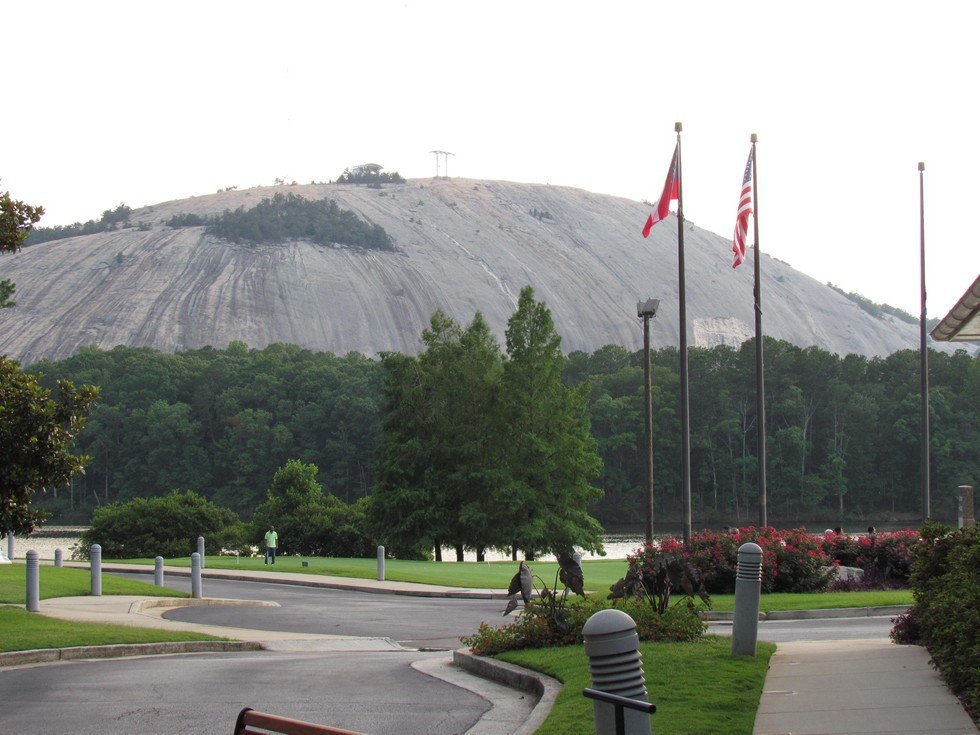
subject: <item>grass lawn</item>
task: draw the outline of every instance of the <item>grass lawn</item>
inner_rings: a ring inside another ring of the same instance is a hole
[[[39,591],[41,599],[72,596],[84,596],[90,594],[91,578],[90,572],[86,569],[40,565],[39,570]],[[174,597],[189,597],[187,593],[177,591],[134,580],[125,579],[104,573],[102,577],[102,591],[104,595],[136,595]],[[0,565],[0,603],[26,604],[26,565],[21,563]]]
[[[653,731],[659,735],[751,734],[770,658],[775,649],[775,644],[759,643],[757,657],[732,657],[730,638],[708,636],[704,641],[693,643],[641,643],[641,653],[650,701],[657,705],[657,712],[651,716]],[[520,650],[501,654],[499,658],[549,675],[563,682],[563,687],[548,718],[537,735],[585,735],[594,733],[593,704],[581,694],[591,684],[586,656],[581,645],[561,648]]]
[[[4,631],[0,639],[0,652],[96,645],[212,640],[226,640],[204,634],[120,625],[109,625],[60,620],[29,612],[22,608],[9,605],[0,605],[0,630]]]
[[[386,579],[393,581],[415,582],[453,587],[488,589],[506,589],[517,568],[515,562],[465,563],[387,560],[385,566]],[[885,591],[762,595],[761,611],[863,607],[890,605],[909,605],[913,602],[910,590],[887,590]],[[274,567],[276,571],[317,574],[351,578],[376,579],[377,559],[359,559],[281,556]],[[626,572],[625,560],[585,560],[583,566],[587,589],[603,594]],[[269,571],[262,557],[242,558],[237,561],[231,556],[209,556],[206,560],[206,568]],[[557,564],[553,562],[530,562],[531,568],[550,588],[554,587]],[[720,611],[732,611],[734,602],[734,595],[718,595],[713,598],[713,609]],[[166,559],[166,565],[190,567],[190,558]],[[144,559],[116,560],[116,561],[151,565],[153,560]]]

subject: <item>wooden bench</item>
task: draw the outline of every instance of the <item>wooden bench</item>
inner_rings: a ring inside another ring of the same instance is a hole
[[[294,719],[259,712],[246,706],[239,714],[236,723],[234,735],[267,735],[274,733],[285,735],[363,735],[354,731],[306,722]]]

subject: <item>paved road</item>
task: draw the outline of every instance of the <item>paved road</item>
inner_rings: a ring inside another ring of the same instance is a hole
[[[414,652],[372,653],[368,655],[258,652],[254,654],[208,654],[76,662],[38,667],[25,667],[0,672],[0,732],[21,735],[101,735],[120,733],[163,735],[231,732],[241,706],[379,735],[417,733],[464,733],[489,709],[489,703],[477,695],[428,676],[409,667],[414,660],[439,655]]]
[[[202,582],[205,596],[276,601],[282,607],[186,607],[167,612],[166,619],[212,625],[321,634],[386,637],[408,648],[452,650],[461,646],[460,637],[474,633],[482,622],[499,625],[513,619],[501,617],[507,601],[415,597],[307,587],[274,583],[231,581],[206,578]],[[167,587],[190,591],[190,578],[173,576],[165,579]],[[150,580],[153,575],[119,575]]]
[[[505,602],[498,600],[433,599],[311,588],[298,586],[204,579],[205,592],[208,596],[272,600],[281,603],[281,608],[186,607],[167,613],[166,618],[188,622],[269,630],[367,636],[387,636],[407,648],[459,648],[459,636],[472,634],[482,620],[496,626],[509,620],[500,616]],[[759,639],[774,642],[867,638],[887,638],[891,626],[890,617],[874,617],[760,622]],[[171,577],[166,584],[176,589],[190,590],[189,578]],[[709,632],[721,635],[731,635],[731,623],[712,623]]]

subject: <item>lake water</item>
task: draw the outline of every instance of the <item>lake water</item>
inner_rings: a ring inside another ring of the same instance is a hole
[[[36,550],[41,560],[53,560],[56,548],[62,548],[63,559],[70,560],[72,547],[79,543],[81,534],[86,527],[46,526],[27,537],[14,537],[14,559],[25,559],[27,550]],[[605,558],[623,559],[644,543],[641,536],[613,534],[602,537],[607,554]],[[503,561],[511,559],[509,554],[488,550],[485,556],[487,561]],[[447,547],[443,552],[443,560],[455,562],[455,550]],[[468,551],[464,554],[465,561],[475,561],[475,553]],[[6,554],[8,548],[5,536],[0,545],[0,551]],[[554,557],[549,555],[540,557],[541,561],[554,561]],[[584,559],[603,558],[596,555],[583,555]]]
[[[56,548],[61,548],[64,560],[69,560],[71,556],[71,547],[80,542],[80,535],[86,527],[56,526],[47,526],[26,537],[14,537],[14,558],[24,560],[28,550],[37,551],[40,559],[54,560]],[[6,536],[0,544],[0,550],[6,556],[8,547]]]
[[[65,559],[71,559],[71,548],[79,543],[81,534],[86,527],[64,526],[46,526],[27,537],[15,537],[14,559],[24,559],[28,550],[37,550],[40,559],[53,560],[56,548],[61,548]],[[583,554],[583,559],[623,559],[643,545],[644,540],[642,532],[610,533],[602,537],[606,553],[605,558],[592,554]],[[510,561],[509,553],[492,550],[488,550],[484,556],[487,561]],[[877,526],[879,531],[894,530],[901,528],[915,528],[915,524],[882,524]],[[456,562],[455,550],[451,548],[443,548],[443,560],[447,562]],[[822,533],[824,529],[834,525],[814,524],[806,526],[816,533]],[[464,552],[464,561],[475,561],[475,552],[468,551]],[[7,554],[7,544],[5,536],[0,544],[0,552]],[[540,561],[554,561],[554,555],[539,556]],[[844,530],[851,533],[861,533],[866,529],[848,528]],[[679,535],[679,527],[670,531]]]

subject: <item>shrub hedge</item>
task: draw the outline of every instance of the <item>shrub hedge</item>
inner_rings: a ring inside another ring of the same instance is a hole
[[[937,523],[928,523],[922,527],[922,542],[917,546],[910,579],[915,602],[911,612],[922,641],[929,651],[933,661],[950,687],[973,711],[975,718],[980,712],[980,528],[975,526],[954,531]],[[893,638],[899,639],[903,630],[893,631]],[[909,621],[896,621],[907,627]]]
[[[188,556],[196,551],[197,537],[204,536],[207,554],[218,554],[222,548],[242,548],[244,528],[234,511],[222,508],[194,493],[175,490],[166,496],[150,498],[138,498],[125,503],[114,503],[101,506],[94,511],[91,527],[82,533],[80,543],[73,548],[73,558],[88,558],[91,544],[100,543],[103,558],[151,558],[158,555],[170,558]]]
[[[902,530],[893,532],[851,536],[845,534],[827,533],[823,536],[822,544],[824,551],[833,561],[842,566],[858,567],[864,570],[868,577],[884,582],[908,582],[915,549],[921,539],[918,530]]]
[[[820,539],[802,529],[782,531],[768,527],[742,527],[731,533],[704,531],[692,534],[689,546],[686,550],[678,537],[667,537],[660,542],[661,550],[688,557],[699,571],[710,594],[728,594],[734,591],[738,549],[742,544],[750,542],[758,544],[763,550],[762,592],[811,592],[825,589],[833,577],[833,562],[824,550]],[[648,546],[637,550],[630,560],[651,552]]]

